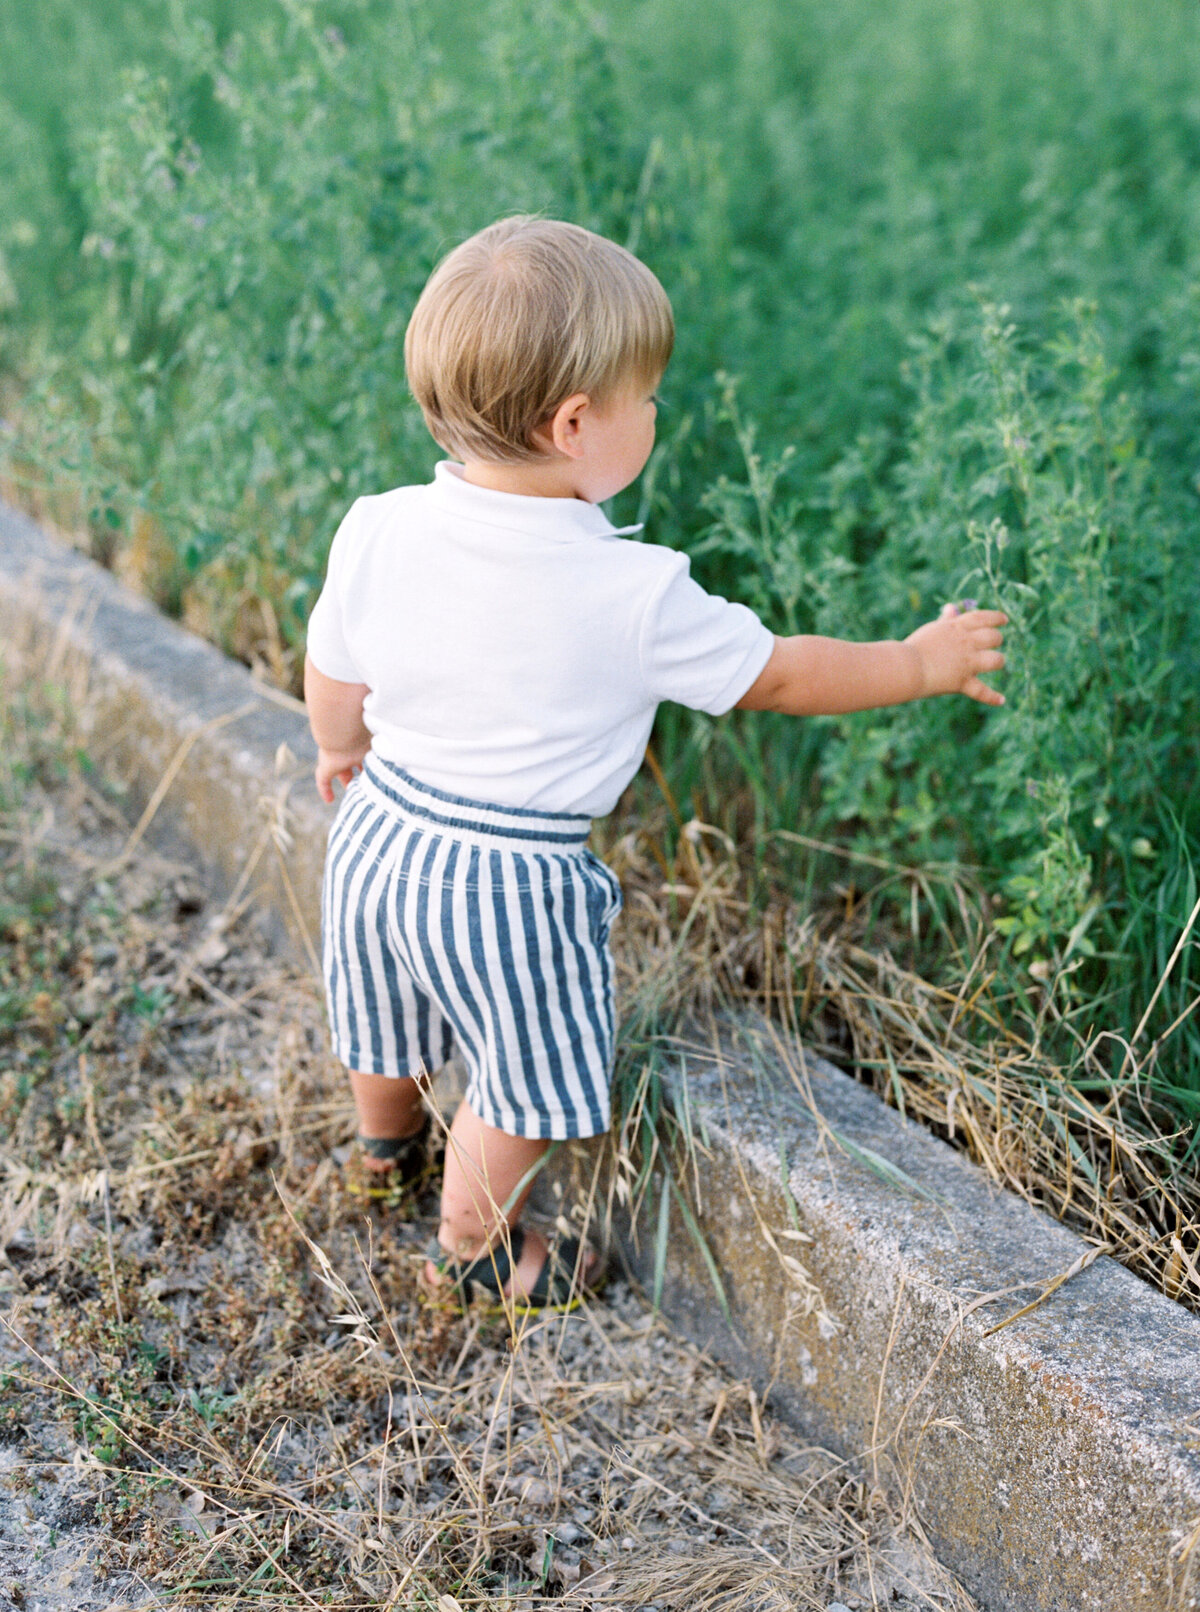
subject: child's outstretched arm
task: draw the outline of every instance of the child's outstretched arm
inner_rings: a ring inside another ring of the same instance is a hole
[[[1002,669],[1006,658],[998,651],[1008,617],[998,610],[975,609],[961,612],[950,604],[936,621],[929,622],[901,641],[858,643],[815,636],[776,637],[774,651],[761,674],[738,704],[741,709],[772,710],[795,715],[834,715],[901,703],[937,694],[960,693],[987,705],[1004,705],[1004,696],[981,681],[980,674]]]
[[[345,786],[350,783],[370,747],[371,735],[363,721],[363,703],[370,689],[365,685],[340,682],[322,674],[306,656],[304,679],[304,690],[311,730],[319,752],[315,774],[317,790],[328,804],[334,799],[333,781],[338,778]]]

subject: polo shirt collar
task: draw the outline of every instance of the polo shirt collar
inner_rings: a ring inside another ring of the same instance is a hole
[[[430,486],[431,497],[438,506],[456,516],[500,528],[561,540],[589,537],[603,538],[632,535],[643,530],[643,524],[614,528],[599,506],[575,498],[550,498],[515,494],[481,487],[464,480],[462,465],[443,460],[436,465],[434,482]]]

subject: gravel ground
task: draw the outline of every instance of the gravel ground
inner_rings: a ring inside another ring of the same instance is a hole
[[[415,1289],[419,1253],[435,1222],[437,1157],[416,1193],[369,1206],[358,1193],[352,1115],[311,980],[271,959],[256,936],[252,913],[218,905],[188,867],[128,843],[128,821],[74,749],[64,700],[10,671],[0,706],[0,1604],[38,1612],[166,1605],[192,1607],[668,1608],[971,1608],[974,1604],[932,1557],[919,1528],[828,1452],[808,1447],[752,1391],[674,1335],[623,1282],[572,1317],[530,1323],[429,1308]]]

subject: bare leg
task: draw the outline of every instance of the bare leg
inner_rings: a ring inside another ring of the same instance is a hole
[[[358,1116],[360,1135],[371,1138],[403,1139],[417,1133],[424,1122],[420,1083],[413,1077],[392,1077],[351,1070],[349,1076]],[[364,1155],[362,1161],[368,1169],[383,1173],[391,1168],[390,1162]]]
[[[518,1184],[550,1147],[548,1140],[513,1137],[482,1122],[463,1101],[456,1114],[447,1143],[438,1241],[461,1264],[469,1263],[500,1240],[495,1234],[504,1221],[510,1228],[516,1226],[533,1185],[532,1179],[518,1191]],[[512,1281],[505,1285],[519,1297],[524,1297],[535,1282],[546,1257],[547,1243],[537,1232],[528,1232]],[[426,1278],[436,1284],[437,1273],[431,1262],[426,1267]]]

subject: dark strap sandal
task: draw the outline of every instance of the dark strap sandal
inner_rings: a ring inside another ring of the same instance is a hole
[[[386,1200],[396,1196],[398,1190],[412,1185],[419,1180],[427,1165],[427,1145],[431,1122],[427,1114],[418,1132],[403,1138],[375,1138],[358,1135],[357,1142],[360,1154],[372,1159],[388,1163],[391,1167],[385,1171],[359,1169],[350,1189],[357,1195],[371,1199]]]
[[[524,1230],[518,1226],[509,1233],[508,1246],[501,1242],[465,1266],[456,1262],[434,1237],[425,1254],[443,1280],[435,1287],[426,1283],[426,1291],[440,1303],[450,1296],[464,1309],[470,1301],[472,1286],[482,1289],[492,1300],[491,1309],[525,1315],[547,1311],[568,1313],[580,1306],[585,1290],[593,1290],[599,1284],[600,1270],[585,1280],[582,1276],[583,1244],[576,1238],[552,1240],[538,1276],[526,1296],[516,1301],[503,1295],[504,1286],[521,1257],[525,1240]]]

